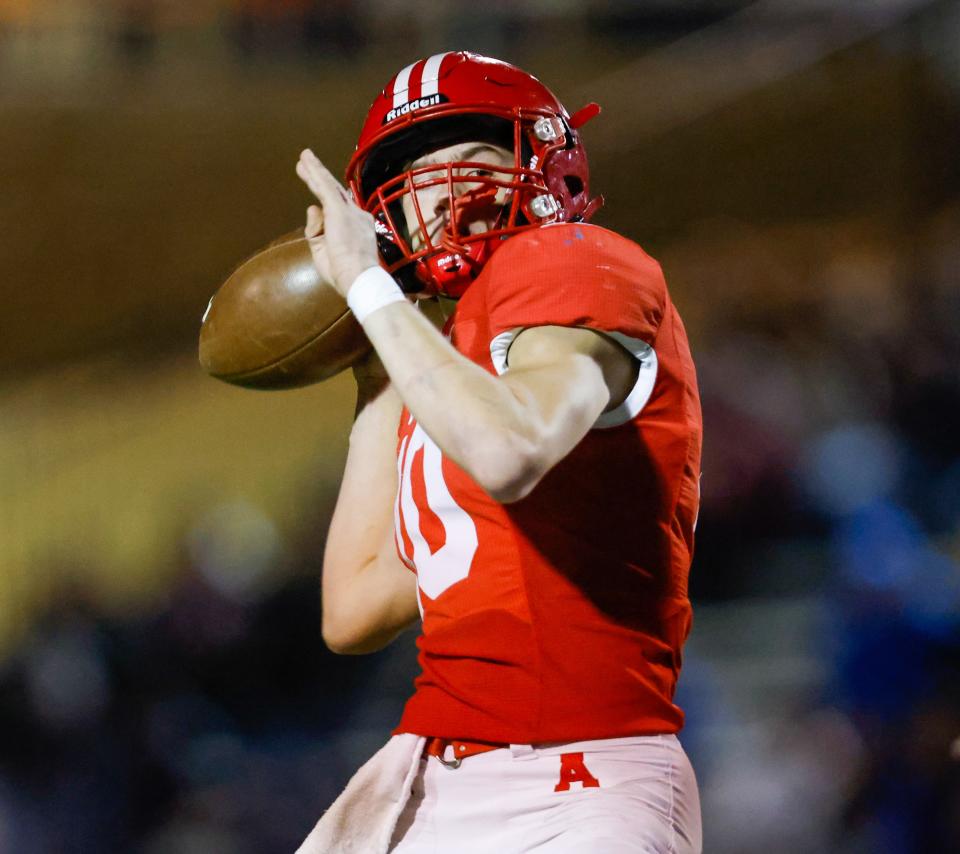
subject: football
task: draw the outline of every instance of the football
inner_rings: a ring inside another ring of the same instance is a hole
[[[240,264],[213,296],[202,319],[198,354],[203,369],[221,381],[249,388],[282,389],[304,386],[330,378],[357,361],[371,346],[340,294],[318,272],[301,228],[276,239]]]

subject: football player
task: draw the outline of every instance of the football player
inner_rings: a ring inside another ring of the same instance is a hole
[[[415,746],[400,764],[387,832],[358,830],[334,807],[301,850],[386,850],[401,852],[698,852],[702,845],[695,773],[676,737],[684,718],[673,697],[692,614],[686,590],[698,503],[701,419],[695,372],[685,332],[656,262],[626,237],[587,222],[602,200],[591,197],[579,127],[599,111],[594,104],[571,116],[543,83],[512,65],[461,51],[414,62],[396,75],[373,103],[342,186],[308,149],[296,169],[319,203],[308,208],[306,229],[317,263],[346,299],[376,350],[357,370],[358,404],[343,481],[329,534],[323,568],[323,635],[333,651],[359,654],[380,649],[420,619],[419,678],[393,737]],[[362,793],[397,764],[379,753],[348,789],[355,824],[372,821]],[[441,333],[419,312],[410,296],[458,300]]]

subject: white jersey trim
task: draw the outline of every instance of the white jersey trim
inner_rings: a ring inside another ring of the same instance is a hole
[[[490,344],[491,359],[498,375],[502,375],[508,369],[507,357],[509,349],[516,337],[523,331],[524,327],[516,327],[501,333],[494,337]]]
[[[639,367],[637,380],[625,399],[618,407],[602,414],[593,425],[594,429],[607,429],[627,423],[639,414],[651,397],[658,373],[658,357],[653,347],[641,339],[637,339],[615,331],[594,330],[613,339],[630,352],[639,363]],[[493,338],[490,344],[491,361],[499,376],[508,370],[508,352],[513,342],[525,327],[515,327],[499,334]]]
[[[614,409],[601,414],[594,426],[596,428],[605,429],[619,426],[630,421],[640,413],[651,397],[655,385],[658,372],[658,357],[653,347],[646,342],[614,331],[605,331],[602,333],[614,339],[632,354],[639,363],[637,381],[622,403]]]

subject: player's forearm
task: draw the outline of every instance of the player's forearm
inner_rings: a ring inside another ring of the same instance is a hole
[[[509,385],[458,353],[444,337],[418,312],[409,304],[395,303],[373,313],[365,320],[364,327],[402,400],[442,451],[467,471],[484,488],[495,497],[509,494],[513,484],[524,478],[528,467],[533,466],[540,450],[541,426]]]
[[[355,610],[352,600],[360,578],[375,563],[380,548],[393,525],[393,503],[396,491],[396,431],[402,404],[396,392],[388,386],[377,390],[375,385],[367,385],[358,391],[358,414],[351,432],[349,449],[341,486],[326,542],[322,580],[324,633],[333,625],[341,622],[344,614]]]

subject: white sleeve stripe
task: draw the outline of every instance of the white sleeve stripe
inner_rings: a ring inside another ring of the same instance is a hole
[[[420,97],[425,98],[437,94],[438,90],[439,75],[442,63],[445,57],[449,55],[449,52],[432,55],[425,62],[421,76],[421,88]]]
[[[617,407],[601,414],[593,426],[602,429],[612,428],[628,422],[639,414],[651,397],[658,373],[658,357],[653,347],[643,340],[630,337],[620,332],[596,330],[615,340],[631,353],[639,363],[638,377],[636,382],[622,403]],[[495,336],[490,343],[491,360],[499,376],[508,370],[508,351],[513,342],[525,327],[514,327]]]
[[[397,75],[394,82],[393,91],[393,107],[398,108],[411,99],[408,96],[409,83],[412,71],[419,61],[419,60],[402,69]]]
[[[632,354],[639,363],[637,381],[622,403],[614,409],[603,413],[594,424],[594,428],[604,429],[618,426],[632,420],[640,413],[651,397],[658,373],[658,357],[653,347],[643,340],[630,337],[619,332],[611,331],[602,331],[602,333],[614,339]]]
[[[523,329],[525,327],[516,327],[501,333],[494,337],[490,344],[491,359],[494,367],[498,374],[501,375],[508,369],[507,357],[509,349],[515,339]]]

